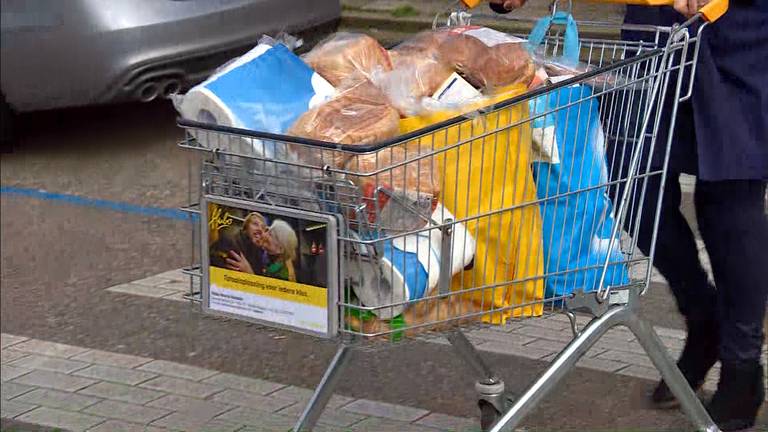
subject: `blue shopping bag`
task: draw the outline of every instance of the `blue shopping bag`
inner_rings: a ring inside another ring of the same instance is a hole
[[[541,144],[556,146],[558,161],[535,161],[532,168],[539,198],[543,200],[541,204],[544,258],[547,276],[545,295],[549,298],[569,294],[576,290],[595,291],[598,287],[604,261],[609,256],[609,263],[604,284],[614,286],[628,283],[629,279],[624,257],[617,240],[610,248],[611,233],[616,222],[613,215],[613,205],[607,193],[608,175],[605,152],[605,139],[600,120],[598,99],[592,98],[592,90],[588,85],[578,84],[546,93],[531,101],[531,113],[534,118],[534,126],[554,126],[553,139]],[[542,19],[532,31],[529,43],[533,50],[540,44],[551,22],[559,21],[566,26],[564,56],[560,61],[578,63],[578,37],[575,23],[570,15],[561,14]],[[549,197],[564,195],[553,199]]]

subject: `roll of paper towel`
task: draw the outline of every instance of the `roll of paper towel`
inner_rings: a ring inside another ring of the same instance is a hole
[[[205,81],[194,87],[175,103],[182,117],[196,121],[257,131],[280,134],[285,132],[299,116],[311,108],[331,98],[336,93],[332,86],[283,45],[259,44],[249,52],[225,65]],[[273,142],[264,142],[257,139],[218,134],[195,129],[193,134],[201,145],[246,155],[273,159],[276,151],[282,153]]]

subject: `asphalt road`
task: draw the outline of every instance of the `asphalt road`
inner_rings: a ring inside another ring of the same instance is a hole
[[[183,134],[174,124],[175,113],[168,102],[61,111],[25,116],[21,119],[22,140],[13,153],[2,155],[0,170],[3,187],[30,188],[124,203],[109,210],[91,202],[65,202],[4,192],[0,197],[1,298],[0,323],[3,332],[180,362],[303,386],[314,386],[336,348],[331,344],[295,334],[285,334],[244,323],[207,317],[185,304],[106,292],[103,288],[182,266],[190,261],[190,223],[182,220],[128,212],[136,206],[170,208],[187,203],[187,179],[197,168],[197,156],[178,149],[175,143]],[[471,375],[446,345],[415,342],[380,351],[356,353],[338,392],[355,397],[364,397],[464,416],[476,416]],[[544,430],[685,430],[689,424],[678,411],[651,411],[645,400],[653,382],[594,371],[577,369],[557,388],[525,422],[528,427]],[[500,372],[512,393],[520,393],[546,365],[541,362],[499,355],[488,355],[489,362]],[[680,322],[664,286],[652,289],[644,307],[655,324],[678,327]]]

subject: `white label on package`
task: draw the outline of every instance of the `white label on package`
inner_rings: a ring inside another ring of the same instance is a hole
[[[478,97],[482,95],[479,91],[460,76],[454,72],[441,86],[433,95],[433,99],[435,99],[442,103],[449,104],[461,104]]]
[[[486,46],[491,47],[501,44],[512,43],[518,43],[525,42],[525,40],[489,28],[479,27],[480,28],[475,28],[465,31],[464,34],[474,37],[484,43]]]

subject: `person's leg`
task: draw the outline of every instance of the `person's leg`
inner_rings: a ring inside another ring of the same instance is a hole
[[[682,194],[677,173],[670,173],[665,184],[663,200],[661,205],[654,260],[654,265],[667,280],[674,296],[679,310],[686,319],[688,334],[683,352],[678,360],[678,366],[694,390],[698,390],[702,385],[707,373],[717,361],[718,331],[716,308],[716,292],[700,262],[694,235],[680,208]],[[659,189],[660,178],[655,177],[649,181],[644,202],[637,241],[640,249],[644,254],[649,255]],[[660,407],[669,408],[677,405],[676,399],[663,381],[653,391],[652,401]]]
[[[720,383],[710,406],[712,417],[724,431],[751,427],[764,397],[764,386],[760,358],[763,341],[763,326],[768,300],[768,282],[766,278],[768,266],[768,218],[765,213],[765,182],[758,180],[734,180],[713,182],[698,181],[696,195],[696,207],[700,230],[711,259],[713,272],[717,288],[717,307],[721,338],[719,350],[722,366]]]

